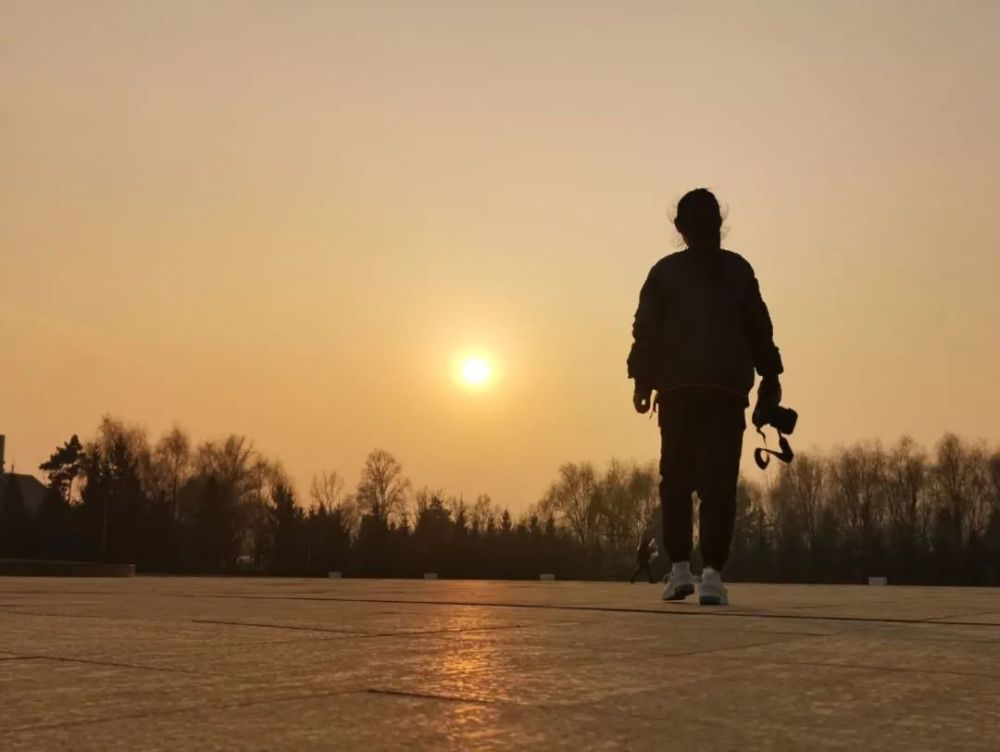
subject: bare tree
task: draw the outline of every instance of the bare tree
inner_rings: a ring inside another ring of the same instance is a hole
[[[987,472],[989,483],[989,497],[988,495],[991,516],[996,515],[1000,515],[1000,449],[992,453],[987,461]]]
[[[418,515],[428,509],[436,501],[442,504],[445,496],[443,489],[433,489],[425,485],[414,493],[413,498],[416,514]]]
[[[878,443],[868,445],[859,444],[841,451],[834,456],[830,464],[831,500],[841,510],[846,529],[863,556],[868,556],[877,545],[886,509],[885,452]]]
[[[922,509],[928,471],[926,455],[909,436],[905,436],[888,452],[886,469],[888,488],[888,503],[887,508],[890,537],[896,542],[897,547],[906,548],[911,554],[918,538],[925,534]]]
[[[199,475],[217,484],[221,497],[233,499],[234,507],[231,512],[234,516],[233,525],[240,531],[239,550],[242,555],[249,555],[257,566],[261,566],[268,553],[269,527],[269,502],[276,486],[292,487],[284,470],[278,463],[269,461],[256,450],[252,441],[243,436],[231,435],[221,442],[206,442],[197,449],[194,462]]]
[[[396,458],[385,450],[377,449],[371,452],[366,459],[355,497],[361,512],[387,523],[394,520],[401,520],[406,514],[406,505],[410,484],[403,474],[403,468]]]
[[[792,464],[781,466],[777,481],[772,491],[772,506],[776,529],[784,538],[793,535],[808,551],[815,552],[819,547],[825,501],[823,496],[825,473],[822,463],[807,453],[800,453]]]
[[[445,499],[445,506],[449,511],[453,520],[458,527],[465,527],[469,524],[470,510],[470,506],[465,502],[463,497],[451,496]]]
[[[314,507],[329,512],[337,512],[348,531],[352,534],[356,533],[360,522],[358,508],[353,496],[345,493],[345,483],[336,471],[324,472],[319,476],[314,476],[311,483],[310,494]]]
[[[134,463],[134,468],[142,481],[149,481],[151,472],[151,453],[147,436],[145,430],[135,425],[130,425],[109,416],[103,416],[96,438],[89,444],[87,450],[90,455],[103,457],[108,463],[115,465],[117,453],[127,457],[130,463]]]
[[[598,493],[599,533],[609,547],[620,554],[631,553],[637,541],[655,522],[653,513],[658,495],[655,474],[651,465],[640,467],[633,462],[627,464],[617,460],[611,460],[599,482]]]
[[[630,475],[630,493],[637,505],[637,515],[635,532],[636,536],[649,527],[658,532],[657,536],[662,537],[660,509],[659,484],[659,469],[656,462],[651,461],[641,465],[633,465]]]
[[[264,464],[254,448],[253,442],[243,436],[230,435],[220,443],[208,441],[199,446],[195,459],[196,468],[201,475],[214,478],[220,485],[225,487],[240,497],[245,497],[263,485]]]
[[[560,467],[558,480],[552,484],[538,506],[539,516],[544,519],[550,515],[559,523],[565,524],[583,545],[589,544],[594,537],[599,510],[598,483],[593,465],[589,463],[568,463]]]
[[[984,446],[967,443],[953,434],[948,434],[938,443],[933,471],[933,495],[936,508],[965,537],[983,527],[987,516],[986,502],[989,487],[987,458]]]
[[[153,452],[154,472],[157,478],[160,492],[168,499],[175,521],[180,519],[179,491],[191,476],[192,460],[190,441],[187,435],[179,428],[175,426],[172,430],[163,436],[158,442]]]
[[[479,495],[472,506],[471,513],[471,528],[479,533],[496,526],[497,522],[497,512],[489,495]]]
[[[310,488],[310,494],[313,504],[331,509],[338,507],[344,500],[345,496],[344,492],[345,482],[335,470],[328,472],[324,472],[319,476],[313,476]]]
[[[103,416],[96,438],[85,447],[82,465],[84,477],[81,494],[82,502],[86,508],[100,509],[100,550],[105,557],[114,549],[121,551],[140,545],[132,537],[137,533],[132,524],[148,501],[147,494],[152,476],[151,453],[145,431],[135,426],[130,426],[109,416]]]

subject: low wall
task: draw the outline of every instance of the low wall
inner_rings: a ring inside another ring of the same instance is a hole
[[[135,565],[110,563],[14,559],[0,559],[0,576],[42,576],[65,577],[131,577],[135,575]]]

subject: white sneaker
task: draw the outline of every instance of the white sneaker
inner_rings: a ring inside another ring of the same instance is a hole
[[[690,571],[685,572],[671,572],[662,596],[663,601],[675,601],[682,600],[695,593],[694,581]]]
[[[728,594],[726,589],[722,582],[718,572],[710,568],[704,568],[699,587],[699,604],[703,606],[723,606],[728,605]]]

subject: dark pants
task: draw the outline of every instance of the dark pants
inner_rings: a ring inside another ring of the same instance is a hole
[[[634,582],[637,577],[644,571],[645,571],[650,582],[653,583],[653,576],[649,560],[644,561],[640,560],[636,569],[630,578],[630,582]]]
[[[722,569],[728,557],[736,510],[736,493],[745,424],[745,405],[725,394],[719,395],[668,393],[660,403],[661,452],[660,467],[661,476],[660,493],[666,551],[671,562],[689,561],[692,548],[692,493],[697,491],[699,498],[700,545],[703,563],[718,570]]]

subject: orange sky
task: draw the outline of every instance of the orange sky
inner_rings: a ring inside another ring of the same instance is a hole
[[[470,496],[484,492],[516,510],[537,499],[564,460],[654,457],[658,439],[652,424],[632,413],[624,361],[638,288],[653,261],[676,247],[666,211],[688,188],[706,185],[729,207],[727,246],[746,255],[757,269],[786,362],[785,400],[802,412],[796,445],[803,448],[910,434],[929,444],[947,429],[996,442],[1000,437],[997,203],[1000,198],[998,2],[464,2],[180,2],[3,2],[0,32],[0,429],[19,471],[32,469],[74,431],[89,437],[105,412],[142,424],[155,436],[177,421],[198,440],[243,432],[288,468],[303,493],[312,474],[336,468],[353,482],[366,451],[379,445],[397,454],[412,480]],[[472,348],[491,353],[499,372],[493,388],[469,394],[456,388],[450,371],[455,354]]]

